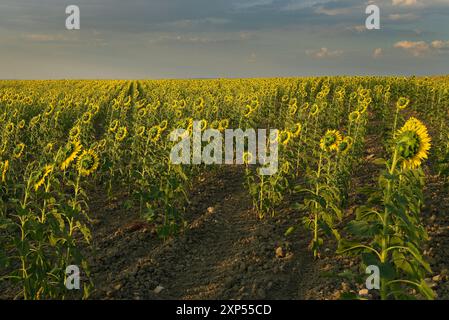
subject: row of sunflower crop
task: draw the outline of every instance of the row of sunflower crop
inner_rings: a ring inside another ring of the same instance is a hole
[[[68,295],[64,285],[66,265],[82,265],[88,277],[88,266],[79,249],[92,239],[89,228],[91,200],[97,198],[122,200],[124,208],[138,211],[142,217],[155,225],[162,240],[174,235],[184,226],[183,214],[189,202],[188,192],[196,176],[206,171],[217,170],[216,166],[183,166],[170,163],[169,157],[172,146],[169,136],[174,129],[183,128],[191,135],[194,121],[200,121],[202,131],[209,128],[221,131],[232,128],[279,129],[279,171],[271,176],[261,176],[253,165],[244,166],[245,184],[259,219],[275,216],[279,208],[290,199],[301,199],[295,206],[301,216],[301,223],[293,223],[287,234],[304,227],[311,232],[310,250],[317,259],[324,241],[333,236],[339,243],[338,254],[356,254],[367,264],[381,266],[382,274],[381,298],[401,298],[410,292],[410,286],[426,297],[434,297],[422,279],[430,269],[419,250],[426,237],[419,219],[425,175],[420,165],[429,153],[430,141],[426,127],[421,121],[412,118],[402,125],[412,114],[435,128],[437,151],[434,156],[442,175],[449,155],[447,98],[447,79],[352,77],[238,79],[232,80],[86,81],[0,81],[0,243],[1,279],[20,287],[17,298],[34,299],[64,298]],[[374,130],[385,151],[386,159],[376,161],[387,168],[380,174],[378,187],[371,190],[368,203],[358,209],[355,218],[347,215],[354,175],[361,164],[368,130]],[[341,236],[341,224],[348,219],[352,220],[347,226],[348,232]],[[90,283],[82,290],[86,298],[92,288]]]

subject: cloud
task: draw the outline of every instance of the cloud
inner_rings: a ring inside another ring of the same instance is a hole
[[[422,41],[415,41],[417,42],[409,41],[398,41],[393,47],[405,50],[409,52],[416,57],[422,56],[429,53],[441,53],[449,48],[449,41],[436,40],[429,43]]]
[[[24,39],[36,42],[46,42],[65,41],[72,41],[75,39],[59,34],[27,34],[23,35]]]
[[[388,17],[389,20],[394,21],[413,21],[419,18],[418,17],[416,14],[410,13],[398,13],[396,14],[390,14]]]
[[[354,25],[356,26],[347,27],[346,30],[352,31],[354,32],[361,33],[367,31],[367,29],[365,25]]]
[[[381,57],[383,54],[383,49],[381,48],[376,48],[373,53],[373,58],[377,59]]]
[[[410,6],[417,5],[417,0],[393,0],[392,3],[395,6]]]
[[[340,50],[336,50],[332,51],[325,47],[323,47],[318,50],[306,50],[306,54],[313,57],[318,59],[327,58],[338,57],[342,55],[344,51]]]
[[[323,14],[328,16],[332,16],[343,15],[351,13],[351,9],[349,8],[326,8],[322,6],[319,6],[315,11],[315,13],[319,14]]]
[[[246,0],[235,4],[235,8],[238,9],[248,9],[261,6],[266,6],[271,4],[275,1],[273,0]]]
[[[432,48],[439,49],[449,49],[449,41],[436,40],[431,43]]]
[[[409,52],[414,56],[416,57],[421,56],[430,51],[430,47],[426,42],[422,41],[416,41],[418,42],[410,41],[399,41],[393,46],[396,48],[402,49]]]
[[[281,11],[296,11],[301,10],[315,6],[325,4],[326,4],[332,1],[329,0],[292,0],[294,1],[290,1],[285,5],[281,7]]]

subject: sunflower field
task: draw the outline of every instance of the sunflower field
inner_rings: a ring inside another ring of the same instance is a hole
[[[423,211],[426,206],[427,179],[432,176],[447,187],[449,180],[449,78],[349,77],[319,77],[313,78],[111,81],[0,81],[0,290],[7,288],[14,299],[87,299],[97,285],[94,280],[83,281],[82,294],[66,291],[66,266],[77,265],[82,269],[84,278],[89,280],[89,259],[93,220],[92,202],[100,198],[109,201],[123,197],[123,210],[135,212],[156,231],[154,236],[162,242],[178,237],[186,228],[185,214],[191,200],[191,190],[200,175],[206,172],[212,176],[224,168],[220,165],[175,165],[170,162],[170,151],[174,144],[169,137],[173,130],[183,128],[192,134],[193,121],[200,121],[202,129],[279,129],[279,170],[272,176],[261,176],[247,158],[255,156],[247,153],[244,165],[235,165],[241,173],[243,187],[252,201],[254,220],[275,224],[284,206],[292,209],[296,217],[285,232],[285,237],[294,238],[306,233],[311,259],[319,260],[326,248],[334,244],[333,256],[354,258],[364,276],[367,266],[377,266],[380,271],[380,287],[373,299],[436,299],[437,295],[427,280],[434,273],[424,248],[429,239],[423,220]],[[357,179],[368,158],[373,168],[366,179]],[[364,298],[356,293],[351,298]]]

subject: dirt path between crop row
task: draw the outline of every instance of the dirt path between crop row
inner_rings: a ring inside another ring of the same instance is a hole
[[[96,218],[97,226],[93,230],[96,253],[91,261],[93,280],[96,286],[92,298],[133,299],[300,299],[305,297],[308,285],[314,276],[314,262],[306,248],[308,236],[296,237],[290,243],[284,236],[285,230],[292,225],[294,220],[289,214],[281,213],[277,219],[258,220],[251,208],[252,204],[248,194],[242,185],[243,179],[241,168],[225,168],[212,179],[205,177],[195,186],[192,203],[188,209],[186,230],[179,236],[163,243],[155,239],[154,234],[131,211],[125,214],[113,207],[98,211]],[[276,255],[277,248],[282,248],[282,256],[279,250]]]

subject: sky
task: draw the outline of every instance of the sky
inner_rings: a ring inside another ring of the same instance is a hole
[[[277,77],[327,75],[418,75],[449,74],[449,0],[187,0],[0,0],[0,79],[134,79],[244,77]],[[381,30],[367,30],[365,9],[370,3],[380,7]],[[77,5],[80,9],[81,30],[67,30],[65,26],[66,15],[65,10],[68,5]]]

